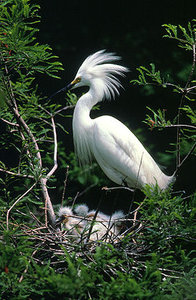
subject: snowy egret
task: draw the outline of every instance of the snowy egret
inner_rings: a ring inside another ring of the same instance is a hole
[[[129,70],[125,67],[117,64],[111,63],[121,58],[112,53],[106,53],[103,49],[86,58],[80,67],[73,81],[66,88],[71,89],[86,86],[90,87],[88,92],[82,95],[76,104],[73,116],[73,134],[75,151],[79,159],[82,164],[90,164],[93,159],[95,159],[105,174],[115,183],[121,185],[126,185],[130,187],[142,189],[146,184],[153,185],[157,184],[160,189],[165,189],[173,181],[174,177],[165,175],[138,139],[125,125],[115,118],[106,115],[93,119],[90,116],[90,112],[93,106],[104,99],[109,99],[114,98],[116,94],[119,94],[119,89],[121,86],[118,76],[123,76]],[[65,88],[60,91],[67,89]]]

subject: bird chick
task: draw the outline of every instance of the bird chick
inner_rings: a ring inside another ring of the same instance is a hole
[[[66,230],[67,234],[71,235],[75,237],[79,237],[84,227],[84,225],[82,222],[81,218],[79,218],[75,215],[70,207],[64,206],[66,207],[60,207],[58,214],[59,217],[56,221],[56,226],[58,226],[62,224],[63,229]]]
[[[58,213],[59,217],[56,222],[57,226],[58,225],[62,224],[63,229],[65,229],[67,233],[72,235],[72,239],[73,238],[77,240],[92,241],[102,240],[108,242],[113,241],[113,242],[118,240],[118,236],[122,227],[122,222],[120,219],[124,218],[124,215],[122,211],[116,211],[111,217],[101,212],[97,212],[94,210],[89,211],[88,205],[83,204],[78,206],[74,209],[74,213],[70,207],[61,207]],[[88,234],[90,230],[90,235]]]

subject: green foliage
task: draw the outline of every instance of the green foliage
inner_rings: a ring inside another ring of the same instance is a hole
[[[152,114],[146,116],[145,124],[148,124],[151,131],[155,128],[162,129],[175,127],[177,131],[176,153],[178,163],[179,165],[181,160],[180,155],[188,155],[193,152],[195,148],[196,118],[196,111],[194,107],[195,97],[195,92],[196,88],[194,74],[195,74],[196,56],[196,21],[195,19],[188,23],[187,29],[179,25],[177,26],[169,24],[164,24],[163,26],[168,34],[163,37],[173,39],[179,42],[179,47],[192,51],[193,55],[192,65],[187,74],[182,84],[170,82],[166,79],[170,77],[164,78],[160,71],[156,71],[155,64],[151,63],[149,68],[142,66],[136,69],[139,73],[138,78],[131,81],[132,84],[136,84],[144,87],[150,89],[150,86],[153,86],[172,89],[173,93],[178,93],[180,97],[180,103],[177,112],[172,121],[166,119],[165,110],[158,109],[157,111],[151,108],[147,107],[151,112]],[[184,145],[190,145],[185,149]]]
[[[57,57],[52,55],[51,48],[47,45],[41,45],[35,41],[36,39],[35,34],[37,33],[38,29],[34,27],[39,21],[39,14],[38,16],[39,5],[35,4],[30,4],[30,0],[24,0],[22,1],[2,1],[0,17],[1,23],[0,33],[1,41],[1,59],[7,61],[7,68],[12,70],[12,73],[16,72],[22,85],[26,75],[27,76],[34,76],[35,73],[45,73],[53,77],[59,77],[54,74],[63,68],[60,62],[56,61]],[[33,78],[27,78],[27,82],[33,80]]]
[[[59,72],[63,70],[62,65],[58,60],[57,56],[53,55],[52,50],[48,45],[41,44],[37,42],[37,32],[40,30],[36,27],[40,20],[39,11],[40,6],[29,0],[11,1],[1,1],[0,18],[1,25],[0,32],[0,57],[1,61],[0,70],[0,87],[1,103],[0,118],[1,122],[4,126],[1,133],[0,150],[3,155],[6,151],[6,158],[0,162],[1,173],[2,177],[0,183],[2,200],[10,207],[21,197],[21,201],[17,203],[16,208],[20,207],[23,214],[26,208],[24,203],[28,203],[31,209],[36,205],[42,205],[44,200],[41,195],[41,191],[44,187],[42,179],[53,181],[52,174],[47,179],[47,176],[55,163],[54,154],[57,142],[55,135],[58,128],[62,129],[67,133],[63,126],[57,123],[55,119],[56,115],[61,114],[62,106],[54,104],[40,96],[38,92],[37,77],[41,75],[59,78]],[[33,191],[24,197],[23,193],[36,182]],[[68,107],[62,109],[68,109],[73,105],[69,104],[72,100],[73,96],[69,96]],[[15,160],[9,158],[9,152]]]
[[[69,166],[69,180],[73,182],[81,184],[83,186],[91,186],[89,187],[98,186],[102,186],[108,182],[109,183],[103,174],[99,167],[95,162],[90,165],[91,166],[86,166],[82,168],[79,165],[76,155],[72,152],[68,155],[63,151],[59,153],[59,156],[60,168],[65,169],[68,164]]]
[[[124,237],[120,243],[115,244],[95,243],[92,248],[84,244],[76,244],[73,249],[69,251],[69,243],[59,248],[57,243],[54,251],[49,255],[51,244],[45,245],[43,233],[39,246],[34,247],[38,241],[31,235],[31,242],[23,235],[20,228],[12,232],[4,232],[1,247],[1,257],[0,262],[1,272],[0,276],[1,294],[2,299],[20,299],[41,297],[41,299],[55,299],[56,297],[74,299],[165,299],[194,299],[195,295],[196,270],[195,265],[195,251],[196,237],[195,233],[196,221],[196,198],[184,199],[180,196],[171,196],[169,190],[161,194],[157,187],[152,191],[151,187],[146,187],[145,192],[146,197],[140,208],[140,230],[134,230]]]
[[[158,85],[163,85],[163,79],[161,78],[161,74],[159,70],[157,72],[153,63],[150,63],[151,70],[143,66],[138,67],[136,70],[139,72],[138,79],[135,79],[131,81],[131,83],[140,85],[144,85],[148,84],[147,78],[148,78],[153,81],[152,82],[157,84]]]
[[[179,42],[179,47],[186,49],[184,50],[188,50],[192,51],[192,48],[195,43],[196,25],[196,19],[192,19],[192,25],[191,22],[189,22],[187,28],[180,26],[182,25],[175,26],[177,25],[166,24],[162,25],[165,29],[167,33],[167,34],[162,37],[173,39]]]

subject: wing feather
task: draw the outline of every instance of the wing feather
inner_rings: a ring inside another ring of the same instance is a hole
[[[157,182],[161,188],[167,183],[170,177],[164,174],[150,155],[134,134],[122,123],[113,117],[107,116],[103,116],[96,119],[95,120],[93,128],[93,153],[99,165],[109,178],[118,184],[122,184],[126,182],[129,186],[140,188],[146,184],[154,184]]]

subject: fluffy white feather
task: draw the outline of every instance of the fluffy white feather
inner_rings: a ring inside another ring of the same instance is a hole
[[[89,240],[91,241],[102,240],[110,242],[110,240],[114,241],[118,241],[119,237],[118,236],[120,232],[121,228],[122,221],[119,220],[119,218],[123,218],[124,214],[120,211],[115,212],[111,217],[99,211],[95,218],[96,211],[94,210],[89,211],[88,206],[84,204],[80,204],[74,210],[74,214],[70,207],[61,207],[58,214],[61,219],[62,229],[65,230],[65,239],[69,238],[80,241],[81,238],[87,237],[91,227],[91,234]],[[94,222],[92,227],[92,221]],[[59,220],[56,221],[59,222]]]
[[[74,211],[77,215],[85,217],[88,213],[89,209],[87,205],[85,204],[80,204],[82,205],[78,205],[74,210]]]
[[[64,216],[72,216],[73,214],[73,212],[71,208],[67,206],[63,207],[60,207],[58,213],[58,215],[59,217]]]

